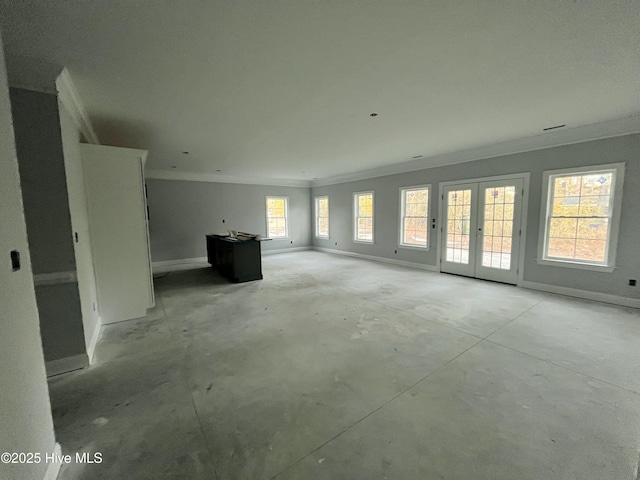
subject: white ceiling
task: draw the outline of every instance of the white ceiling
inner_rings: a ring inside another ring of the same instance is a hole
[[[5,47],[10,55],[36,58],[67,67],[102,143],[149,149],[148,169],[236,176],[307,180],[336,176],[406,162],[416,155],[430,157],[542,134],[542,128],[565,123],[570,128],[637,115],[640,110],[640,3],[636,0],[344,0],[234,1],[48,0],[30,1],[0,0],[0,11]]]

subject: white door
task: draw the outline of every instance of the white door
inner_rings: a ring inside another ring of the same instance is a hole
[[[451,185],[443,188],[444,214],[441,271],[456,274],[513,284],[517,283],[521,238],[520,231],[523,191],[523,179],[508,179]]]
[[[477,228],[477,199],[478,183],[461,184],[444,187],[444,213],[445,219],[443,227],[443,247],[441,271],[451,273],[468,276],[475,276],[475,255],[477,238],[476,234]]]
[[[144,151],[83,144],[81,148],[88,208],[91,243],[94,261],[100,313],[103,324],[111,323],[145,316],[148,308],[153,306],[154,301],[147,232],[146,206],[142,165]]]

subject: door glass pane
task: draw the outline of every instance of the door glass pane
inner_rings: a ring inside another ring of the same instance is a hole
[[[515,185],[505,187],[489,187],[484,189],[485,213],[482,233],[483,237],[482,267],[510,270],[511,266],[513,219],[516,193]]]
[[[446,245],[446,261],[456,263],[469,264],[469,258],[470,232],[471,192],[470,188],[465,190],[460,190],[450,191],[447,198],[448,204],[448,215]]]

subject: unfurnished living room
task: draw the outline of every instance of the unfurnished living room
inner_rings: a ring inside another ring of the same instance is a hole
[[[640,455],[640,82],[640,2],[633,0],[323,0],[84,0],[0,0],[0,259],[0,480],[211,479],[637,480]]]

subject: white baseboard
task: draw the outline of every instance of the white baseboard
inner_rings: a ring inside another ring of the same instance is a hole
[[[75,370],[81,369],[89,366],[89,362],[86,352],[81,354],[46,362],[45,364],[47,377],[69,372]]]
[[[313,248],[310,246],[303,246],[301,247],[295,247],[280,249],[268,250],[264,250],[261,252],[263,256],[284,253],[288,253],[302,251],[307,251]]]
[[[57,462],[47,462],[47,468],[44,475],[43,480],[56,480],[58,476],[61,467],[61,463]],[[55,459],[60,458],[62,454],[61,449],[61,445],[57,442],[52,453]]]
[[[434,272],[438,272],[437,266],[416,263],[382,257],[360,254],[352,252],[330,249],[314,246],[313,249],[318,251],[345,256],[352,257],[374,261],[382,263],[385,263]]]
[[[98,317],[92,337],[87,348],[87,354],[90,365],[94,363],[94,359],[93,359],[96,346],[99,340],[100,334],[101,332],[102,322],[100,317]]]
[[[201,268],[209,265],[207,257],[197,257],[195,258],[191,258],[154,262],[152,264],[152,268],[153,274],[165,273],[175,271],[186,270],[194,268]]]
[[[606,303],[635,308],[640,308],[640,299],[636,298],[625,297],[609,294],[589,291],[534,282],[523,281],[521,285],[522,287],[545,292],[569,296]]]

